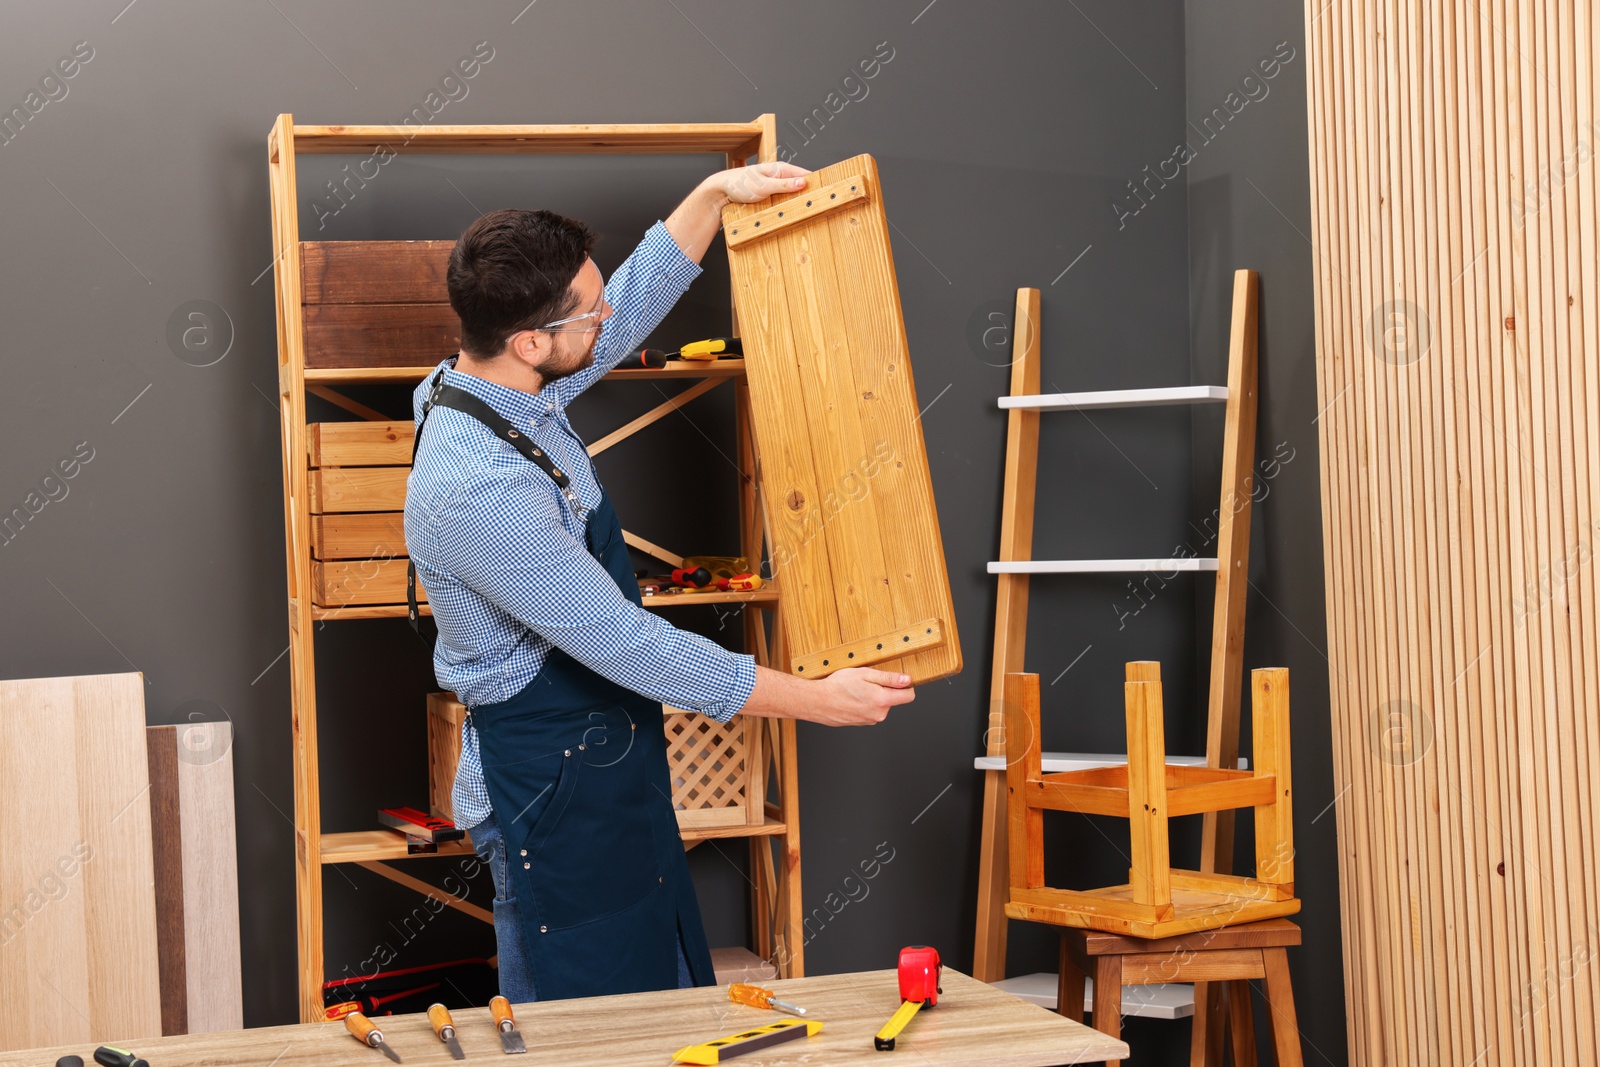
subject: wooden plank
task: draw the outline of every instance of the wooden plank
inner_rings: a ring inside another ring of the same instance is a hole
[[[414,432],[413,422],[375,421],[353,422],[316,422],[307,427],[309,462],[312,467],[410,466]]]
[[[1168,816],[1169,797],[1166,782],[1164,723],[1161,684],[1157,681],[1125,681],[1125,693],[1128,751],[1126,798],[1130,821],[1132,875],[1130,879],[1134,902],[1161,908],[1171,904]],[[1215,788],[1201,785],[1190,789]]]
[[[808,192],[804,195],[743,216],[735,222],[729,223],[725,236],[727,247],[734,249],[775,234],[866,198],[865,183],[860,175],[847,175]]]
[[[353,369],[431,367],[460,348],[460,321],[448,303],[399,303],[386,305],[306,304],[302,310],[304,323],[305,367],[321,369],[349,368]]]
[[[454,821],[452,793],[460,757],[462,729],[466,715],[466,707],[456,699],[452,692],[430,692],[426,700],[429,776],[430,814]]]
[[[1238,781],[1181,786],[1168,790],[1168,812],[1171,817],[1257,807],[1269,802],[1274,798],[1275,778],[1257,774]]]
[[[330,468],[310,471],[308,477],[308,504],[311,514],[361,512],[396,512],[404,509],[409,467],[372,467],[368,468]]]
[[[161,980],[163,1034],[200,1033],[236,1030],[243,1026],[242,966],[234,807],[231,722],[223,721],[149,727],[146,731],[150,777]]]
[[[728,1003],[725,987],[706,987],[516,1005],[517,1022],[535,1060],[576,1066],[659,1067],[676,1049],[772,1020],[773,1013]],[[942,978],[943,993],[936,1011],[906,1029],[896,1045],[918,1063],[954,1067],[1023,1067],[1092,1062],[1128,1055],[1128,1045],[945,967]],[[827,1020],[825,1030],[784,1054],[787,1059],[807,1054],[843,1067],[883,1063],[884,1055],[874,1050],[870,1037],[887,1019],[882,1004],[897,1004],[897,974],[893,969],[764,982],[780,998],[806,1006],[814,1017]],[[342,1025],[308,1024],[250,1029],[229,1034],[160,1038],[135,1046],[153,1064],[205,1063],[210,1067],[262,1067],[264,1047],[279,1055],[278,1067],[370,1067],[376,1052],[353,1040]],[[421,1014],[384,1017],[379,1021],[387,1042],[407,1064],[454,1063]],[[499,1039],[486,1007],[452,1010],[467,1063],[502,1056]],[[0,1067],[53,1063],[60,1054],[83,1054],[78,1046],[0,1054]],[[607,1040],[594,1041],[596,1015],[605,1018]],[[754,1056],[754,1063],[773,1063],[775,1056]]]
[[[312,598],[317,605],[324,608],[336,608],[355,605],[403,604],[407,597],[407,557],[369,558],[357,561],[317,561],[312,564]],[[416,587],[419,603],[428,597],[420,579]]]
[[[943,619],[932,618],[918,621],[912,624],[819,651],[792,661],[794,673],[809,678],[821,678],[850,666],[875,666],[891,659],[896,659],[923,648],[936,647],[946,641]]]
[[[299,245],[305,304],[432,304],[447,300],[446,270],[455,242],[446,240],[376,240],[368,241],[304,242]]]
[[[375,862],[472,854],[472,848],[465,839],[441,843],[437,847],[437,852],[414,857],[409,854],[406,837],[392,830],[376,829],[361,831],[320,834],[322,844],[320,859],[321,864]]]
[[[1041,747],[1038,741],[1039,719],[1039,687],[1037,674],[1013,673],[1005,677],[1004,708],[1008,833],[1008,853],[1010,896],[1015,899],[1018,889],[1038,889],[1044,885],[1042,813],[1029,801],[1029,783],[1038,779]]]
[[[130,674],[0,681],[0,887],[0,994],[7,1008],[0,1016],[0,1047],[13,1048],[68,1042],[81,1048],[103,1040],[155,1037],[162,1027],[151,814],[142,675]]]
[[[1134,954],[1121,956],[1124,982],[1129,985],[1171,982],[1210,982],[1260,978],[1266,976],[1260,949],[1208,950],[1178,956],[1167,953]]]
[[[885,664],[921,683],[948,676],[960,669],[960,650],[892,262],[876,167],[870,156],[861,156],[810,175],[807,189],[775,203],[786,203],[846,176],[861,174],[868,198],[743,248],[730,248],[757,440],[763,461],[763,491],[775,572],[785,581],[781,610],[793,663],[813,653],[932,617],[946,621],[946,643]],[[774,204],[728,206],[724,213],[725,230]],[[885,553],[882,530],[894,530],[893,553]]]
[[[310,541],[312,557],[317,560],[382,559],[406,555],[403,511],[316,515],[311,516]]]
[[[293,150],[307,154],[372,154],[381,150],[403,154],[578,154],[609,153],[650,154],[729,153],[763,136],[761,119],[747,123],[516,125],[296,125],[293,129]]]
[[[371,861],[360,861],[358,865],[389,880],[406,887],[443,906],[448,907],[488,924],[493,924],[493,913],[489,910],[473,904],[454,894],[440,889],[383,862]]]
[[[1252,736],[1256,775],[1276,779],[1272,801],[1255,807],[1256,871],[1259,880],[1276,883],[1294,883],[1294,854],[1288,670],[1277,668],[1252,671]]]
[[[1055,810],[1128,819],[1130,810],[1129,790],[1125,787],[1092,786],[1055,782],[1038,781],[1029,783],[1018,793],[1026,798],[1032,806]]]
[[[1217,532],[1217,557],[1220,564],[1215,585],[1210,667],[1208,685],[1207,741],[1208,765],[1219,768],[1232,768],[1237,760],[1250,533],[1254,483],[1257,395],[1258,275],[1252,270],[1237,270],[1235,278],[1229,348],[1227,405],[1224,424],[1223,461]],[[1205,815],[1202,833],[1202,870],[1232,870],[1233,818],[1231,811]]]
[[[1007,820],[1003,771],[985,772],[973,973],[981,980],[991,982],[1004,978],[1007,934],[1005,912],[1007,869],[1001,858],[1007,851]],[[1002,562],[1030,558],[1037,472],[1038,412],[1015,410],[1008,413],[999,552]],[[1006,674],[1022,671],[1025,646],[1029,580],[1026,575],[1004,575],[997,580],[994,641],[991,662],[989,711],[984,742],[987,757],[1003,754],[1003,699]],[[1026,287],[1018,290],[1014,320],[1010,392],[1015,397],[1039,392],[1039,290]]]
[[[591,457],[596,456],[618,443],[673,412],[721,383],[725,378],[708,378],[693,385],[589,445],[588,450]]]

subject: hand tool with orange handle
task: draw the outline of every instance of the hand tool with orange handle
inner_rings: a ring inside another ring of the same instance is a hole
[[[508,1054],[521,1054],[527,1051],[524,1041],[517,1028],[509,1001],[503,995],[492,998],[489,1005],[492,1018],[500,1034],[504,1052]]]
[[[441,1003],[436,1002],[427,1009],[427,1017],[435,1033],[448,1047],[454,1059],[461,1060],[465,1058],[456,1035],[456,1029],[448,1009]]]
[[[347,1029],[357,1040],[381,1051],[395,1063],[402,1063],[401,1057],[387,1045],[379,1028],[361,1012],[352,1012],[343,1019]]]
[[[897,1036],[923,1007],[932,1008],[937,1004],[942,966],[937,951],[929,946],[911,946],[901,950],[898,963],[898,982],[902,1003],[900,1008],[874,1037],[874,1048],[880,1051],[894,1050]]]
[[[728,987],[729,1000],[753,1007],[785,1011],[795,1015],[803,1016],[807,1014],[807,1010],[787,1002],[777,999],[771,991],[758,986],[736,982]]]

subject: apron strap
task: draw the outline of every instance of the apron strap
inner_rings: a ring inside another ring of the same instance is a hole
[[[548,455],[485,401],[473,394],[443,382],[445,368],[441,367],[433,379],[413,440],[413,466],[420,444],[420,440],[429,414],[434,407],[446,407],[461,411],[476,419],[546,473],[562,492],[574,509],[581,512],[581,503],[571,487],[569,477],[555,465]],[[414,563],[408,556],[407,585],[408,618],[414,631],[431,645],[433,638],[424,636],[416,593],[416,571]]]

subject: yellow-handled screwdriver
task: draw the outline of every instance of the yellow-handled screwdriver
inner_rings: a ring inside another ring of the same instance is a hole
[[[771,991],[754,985],[739,983],[729,985],[728,996],[731,1001],[748,1005],[752,1007],[784,1011],[799,1016],[807,1015],[807,1010],[790,1003],[777,999]]]

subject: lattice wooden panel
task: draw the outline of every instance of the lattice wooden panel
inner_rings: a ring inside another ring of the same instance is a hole
[[[759,724],[741,716],[726,725],[701,714],[664,707],[668,762],[672,779],[672,798],[681,828],[759,825],[764,818],[763,766]]]

